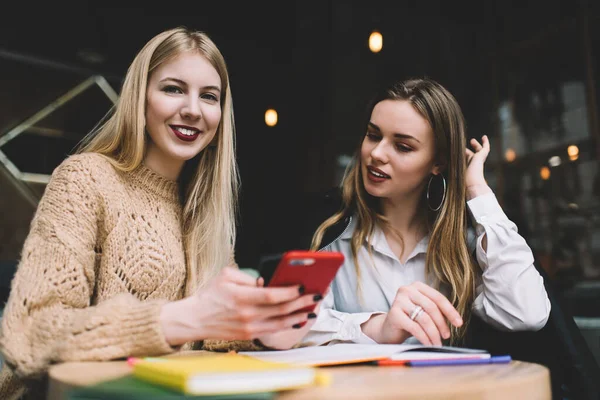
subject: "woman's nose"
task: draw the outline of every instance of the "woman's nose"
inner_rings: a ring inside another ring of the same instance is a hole
[[[200,119],[202,116],[200,101],[197,98],[190,96],[186,102],[186,104],[182,107],[181,112],[182,116],[189,119]]]
[[[386,146],[383,141],[379,141],[372,150],[371,153],[372,158],[378,161],[383,162],[387,162],[387,151]]]

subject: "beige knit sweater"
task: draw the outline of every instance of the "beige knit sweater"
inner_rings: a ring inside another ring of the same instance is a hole
[[[165,302],[179,299],[184,295],[187,274],[182,237],[182,208],[178,200],[178,184],[162,177],[143,165],[131,173],[118,172],[102,155],[89,153],[69,157],[54,172],[39,205],[24,246],[2,322],[0,345],[9,367],[5,365],[0,373],[0,399],[16,398],[25,391],[30,399],[45,396],[44,374],[51,363],[78,360],[108,360],[133,356],[166,354],[175,351],[166,341],[159,325],[159,311]],[[251,342],[204,341],[204,348],[210,350],[253,349]]]

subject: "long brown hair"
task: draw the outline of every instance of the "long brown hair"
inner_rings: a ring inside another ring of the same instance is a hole
[[[368,119],[377,103],[386,100],[401,100],[409,102],[418,113],[429,122],[434,135],[437,161],[446,166],[443,172],[447,182],[446,198],[438,212],[429,211],[425,197],[426,188],[423,193],[422,212],[427,213],[427,230],[430,236],[426,258],[426,274],[433,274],[441,284],[449,285],[450,291],[450,301],[462,316],[464,323],[459,329],[452,327],[451,343],[456,343],[463,337],[470,318],[470,310],[474,297],[475,280],[474,269],[474,262],[468,250],[466,239],[467,222],[465,174],[466,168],[465,151],[466,145],[465,124],[462,112],[455,98],[441,85],[430,79],[412,79],[396,83],[377,94],[368,109]],[[362,163],[360,155],[362,139],[342,182],[342,192],[343,206],[341,210],[323,222],[314,234],[311,248],[318,249],[326,230],[348,216],[354,216],[356,227],[351,238],[351,249],[359,284],[358,295],[362,296],[358,263],[358,251],[365,242],[371,242],[376,225],[385,228],[391,228],[387,219],[381,211],[379,199],[366,192],[362,176]],[[370,252],[371,246],[367,246]]]
[[[93,152],[105,155],[118,170],[131,172],[141,164],[145,155],[148,137],[145,133],[146,88],[151,74],[161,65],[184,53],[195,52],[206,58],[217,71],[221,80],[221,105],[222,117],[213,142],[197,156],[186,162],[179,178],[182,194],[184,225],[184,240],[188,273],[186,291],[188,295],[231,261],[236,234],[236,218],[239,180],[235,154],[235,132],[232,99],[228,74],[224,58],[212,40],[204,33],[180,27],[163,32],[155,36],[138,53],[127,71],[119,100],[108,119],[83,140],[77,152]]]

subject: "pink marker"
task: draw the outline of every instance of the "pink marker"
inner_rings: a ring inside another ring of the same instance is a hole
[[[133,357],[129,357],[127,360],[127,364],[132,367],[138,362],[141,361],[139,358]]]

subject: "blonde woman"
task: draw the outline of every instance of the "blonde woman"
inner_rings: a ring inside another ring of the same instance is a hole
[[[347,260],[338,273],[322,305],[319,317],[304,341],[315,345],[341,341],[361,343],[402,343],[415,339],[424,344],[460,343],[472,312],[494,327],[510,331],[542,329],[549,316],[550,304],[541,277],[533,265],[533,255],[513,223],[506,217],[484,178],[484,164],[490,149],[488,138],[484,136],[481,144],[473,138],[467,150],[463,116],[458,103],[445,88],[428,78],[395,83],[377,96],[369,109],[369,119],[354,160],[347,172],[342,185],[343,208],[320,225],[313,237],[312,249],[341,251]],[[467,209],[471,214],[477,232],[470,241],[467,229]],[[330,235],[336,231],[333,242],[323,240],[324,234]]]
[[[79,154],[69,157],[56,169],[40,203],[23,250],[2,323],[1,348],[6,361],[0,380],[0,398],[45,398],[44,374],[49,364],[66,361],[100,360],[167,354],[183,346],[219,350],[291,346],[309,329],[310,323],[299,329],[302,323],[314,321],[315,315],[296,311],[315,303],[315,294],[304,294],[302,287],[262,288],[252,277],[232,267],[238,178],[234,150],[234,125],[231,92],[225,62],[217,47],[205,34],[180,28],[164,32],[151,39],[134,59],[126,75],[119,102],[110,118],[84,142]]]

